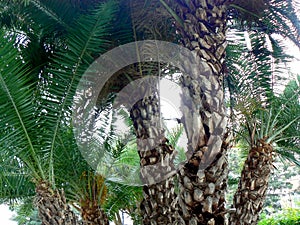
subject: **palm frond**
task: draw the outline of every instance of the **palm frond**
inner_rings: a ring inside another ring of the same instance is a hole
[[[50,0],[40,2],[36,0],[25,6],[21,2],[20,0],[14,1],[1,1],[0,6],[3,6],[3,10],[0,10],[0,24],[6,32],[6,36],[14,38],[16,35],[15,46],[21,49],[22,56],[27,59],[29,64],[34,71],[31,72],[33,80],[37,81],[40,72],[49,61],[52,53],[56,51],[56,48],[64,48],[67,29],[77,17],[77,12],[75,9],[65,2]],[[39,7],[35,7],[38,3]],[[55,18],[52,17],[55,13]]]
[[[1,137],[0,146],[7,146],[4,150],[11,151],[11,156],[17,155],[26,165],[32,169],[33,176],[37,179],[44,177],[43,170],[41,166],[41,162],[38,156],[37,144],[35,137],[38,131],[38,126],[33,118],[36,116],[35,107],[32,107],[34,98],[33,97],[34,89],[28,80],[27,71],[27,65],[22,60],[18,51],[14,48],[12,43],[7,43],[7,41],[1,32],[0,37],[2,45],[0,51],[0,55],[1,59],[0,64],[0,93],[1,97],[0,102],[0,125],[6,130],[3,137]]]
[[[3,203],[11,204],[33,196],[34,196],[35,192],[35,186],[30,175],[31,173],[24,165],[20,159],[16,156],[12,157],[10,156],[11,152],[7,151],[8,146],[3,146],[3,149],[1,146],[0,157],[0,202]]]
[[[44,99],[43,104],[47,113],[45,115],[49,129],[45,134],[46,142],[50,144],[47,150],[49,159],[49,178],[53,179],[54,175],[53,166],[54,153],[60,127],[63,122],[70,123],[71,108],[74,94],[78,83],[81,77],[90,64],[99,54],[106,51],[109,43],[108,39],[110,28],[110,22],[114,16],[116,5],[114,1],[110,1],[102,4],[88,16],[84,16],[74,25],[68,31],[69,35],[67,43],[67,49],[63,52],[57,52],[53,59],[53,63],[49,64],[46,72],[42,75],[45,80],[43,84],[45,89],[41,90]]]
[[[272,68],[271,53],[265,49],[266,40],[263,34],[253,33],[250,37],[252,49],[248,49],[246,45],[246,39],[242,37],[238,37],[240,41],[233,38],[229,39],[229,45],[227,49],[228,74],[226,77],[227,86],[230,93],[230,103],[231,107],[235,107],[235,109],[244,111],[250,114],[259,106],[268,101],[268,97],[272,95]],[[242,34],[236,33],[243,36]]]
[[[273,98],[268,108],[258,110],[253,114],[251,118],[246,118],[247,125],[249,123],[249,137],[255,130],[254,136],[248,139],[253,139],[252,143],[262,140],[268,143],[272,144],[276,152],[279,156],[299,165],[300,143],[300,134],[299,130],[300,122],[300,116],[299,88],[296,82],[292,80],[287,86],[283,94],[279,96]]]
[[[181,22],[179,18],[165,2],[161,0],[159,1],[157,0],[153,1],[145,0],[141,1],[137,0],[130,0],[131,15],[132,19],[133,29],[135,30],[136,40],[143,40],[148,39],[163,40],[173,42],[176,40],[176,34],[174,28],[172,25],[174,18]],[[155,16],[153,16],[153,12],[155,12]]]
[[[297,15],[296,8],[293,0],[282,1],[280,0],[254,0],[250,2],[243,0],[236,0],[234,1],[228,1],[229,5],[229,16],[230,26],[234,26],[240,28],[254,31],[263,32],[270,35],[273,34],[280,34],[281,36],[289,38],[293,42],[300,48],[300,33],[299,18]]]
[[[59,5],[57,0],[42,0],[44,1],[36,0],[28,0],[29,4],[26,4],[26,9],[28,14],[29,14],[33,21],[43,24],[44,29],[45,28],[50,27],[55,27],[57,30],[57,24],[64,28],[69,28],[72,23],[76,17],[76,12],[74,8],[73,8],[66,2],[59,1]],[[52,21],[49,20],[50,17]]]
[[[277,33],[281,35],[290,39],[294,44],[300,48],[300,21],[297,15],[293,1],[294,0],[288,0],[284,1],[278,0],[271,0],[270,3],[270,7],[266,10],[265,15],[261,23],[265,26],[266,31],[269,33]]]
[[[300,160],[299,158],[300,152],[299,148],[284,148],[276,147],[275,149],[277,154],[283,159],[291,162],[299,167],[300,167]]]
[[[30,181],[29,177],[24,174],[21,174],[19,170],[14,173],[11,172],[9,173],[6,172],[1,170],[0,181],[0,202],[2,203],[6,203],[11,204],[15,202],[20,201],[24,199],[29,197],[33,197],[35,194],[35,187],[34,183]]]
[[[137,186],[133,186],[123,185],[119,183],[109,182],[108,181],[107,185],[110,191],[109,192],[109,196],[108,200],[105,205],[105,210],[108,214],[111,220],[112,219],[113,219],[116,214],[117,213],[122,210],[132,215],[137,208],[142,198],[142,187]]]

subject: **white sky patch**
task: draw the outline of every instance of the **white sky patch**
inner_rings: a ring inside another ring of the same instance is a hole
[[[292,61],[289,66],[290,66],[291,70],[292,73],[300,75],[300,51],[298,47],[295,44],[288,40],[285,40],[288,42],[287,47],[287,53],[295,57]]]
[[[246,41],[246,45],[249,51],[252,51],[251,41],[249,35],[250,34],[246,31],[244,31],[245,41]]]
[[[180,106],[181,102],[181,97],[180,95],[181,91],[181,87],[177,84],[173,82],[166,79],[162,79],[159,84],[159,88],[161,99],[161,114],[162,112],[164,118],[169,119],[181,118]],[[172,123],[177,121],[170,121],[170,124],[174,124]]]
[[[3,225],[17,225],[17,222],[11,220],[12,216],[16,214],[15,213],[9,210],[8,206],[6,205],[0,205],[0,224]]]

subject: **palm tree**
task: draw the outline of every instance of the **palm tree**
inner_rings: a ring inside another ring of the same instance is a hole
[[[146,174],[148,171],[146,169],[148,165],[157,163],[163,160],[167,161],[165,169],[169,172],[173,172],[172,157],[173,147],[164,142],[157,148],[151,150],[151,155],[149,150],[146,157],[144,148],[138,148],[143,172],[141,175],[144,183],[149,184],[143,186],[144,194],[144,198],[141,204],[141,211],[144,219],[143,223],[147,224],[160,222],[158,223],[165,224],[172,223],[175,210],[174,206],[176,199],[173,177],[155,185],[156,174]],[[155,131],[149,129],[145,124],[160,124],[160,118],[159,111],[157,107],[159,104],[159,96],[156,89],[156,95],[151,98],[143,100],[136,104],[131,110],[131,116],[136,132],[136,137],[139,139],[150,138],[154,139],[160,136],[164,136],[163,132],[159,129]],[[104,90],[107,89],[106,93],[102,93],[101,97],[105,98],[108,93],[119,91],[131,81],[150,75],[160,73],[159,69],[162,65],[154,64],[141,64],[129,66],[130,67],[125,68],[109,81]],[[125,1],[124,7],[129,9],[130,25],[132,29],[133,36],[135,41],[154,38],[156,36],[161,34],[153,32],[155,23],[153,25],[150,21],[147,25],[140,23],[139,19],[143,13],[143,2],[135,1]],[[164,15],[159,14],[161,24],[167,24]],[[143,135],[141,129],[137,127],[144,127]],[[143,111],[143,117],[139,112]],[[153,125],[151,129],[157,129]],[[156,198],[159,192],[160,197]],[[165,34],[164,37],[169,38]],[[127,78],[131,79],[123,79],[123,77]],[[164,30],[160,28],[159,31]],[[154,110],[149,111],[150,108]],[[150,162],[150,157],[152,161]]]
[[[175,193],[176,185],[174,178],[176,170],[174,163],[175,153],[175,146],[171,145],[166,137],[166,134],[162,125],[160,107],[161,96],[158,89],[153,88],[150,96],[135,103],[130,110],[130,115],[138,142],[138,152],[140,158],[141,172],[141,179],[143,184],[143,198],[140,206],[141,214],[143,218],[143,224],[173,224],[177,221],[181,221],[177,206],[177,194]],[[130,1],[131,14],[133,30],[135,37],[135,41],[149,39],[157,39],[161,38],[174,41],[174,34],[170,33],[169,16],[162,12],[161,8],[156,1],[152,1],[149,5],[152,16],[150,20],[144,19],[148,13],[143,1]],[[137,67],[137,73],[142,77],[149,75],[165,76],[161,70],[169,67],[158,62],[150,64],[144,63],[140,63]],[[153,81],[152,87],[156,87],[160,81],[158,77],[157,83]],[[152,12],[156,7],[156,13],[154,19]],[[151,141],[158,144],[156,146],[151,146]],[[145,142],[143,145],[139,143]]]
[[[250,149],[242,171],[241,177],[239,182],[239,186],[235,194],[234,199],[233,206],[235,210],[230,216],[230,224],[256,224],[265,199],[270,174],[273,168],[274,157],[281,157],[289,160],[299,166],[299,163],[295,154],[299,154],[299,134],[298,129],[300,118],[298,117],[299,113],[299,90],[296,81],[292,81],[286,87],[285,92],[278,97],[271,95],[271,98],[260,98],[261,94],[256,95],[257,93],[253,90],[249,92],[248,88],[240,89],[241,93],[235,96],[235,112],[241,115],[234,118],[243,118],[241,129],[246,129],[247,135],[240,130],[237,136],[241,136],[247,140]],[[261,66],[255,73],[259,73],[264,68],[270,68],[271,65],[266,64],[265,66]],[[252,102],[245,100],[251,93],[256,100]],[[271,82],[258,86],[267,87],[271,90]],[[252,81],[253,78],[248,77],[248,81]],[[261,74],[260,78],[263,78],[264,74]],[[236,91],[240,88],[238,85]],[[258,58],[262,57],[261,53]]]
[[[159,103],[158,95],[156,91],[156,95],[138,101],[130,110],[131,125],[134,129],[135,135],[139,141],[149,139],[155,140],[161,137],[163,140],[159,145],[146,151],[147,146],[141,146],[138,144],[137,150],[139,155],[141,168],[141,182],[143,184],[143,198],[140,206],[143,219],[143,224],[159,223],[160,224],[169,224],[174,222],[176,216],[171,213],[174,210],[172,202],[176,200],[174,182],[172,177],[165,179],[156,177],[160,175],[162,176],[175,171],[173,163],[174,153],[173,155],[174,149],[167,143],[167,139],[162,138],[165,135],[160,126],[159,128],[161,116],[158,108]],[[147,73],[151,74],[151,72],[157,70],[157,65],[147,65],[143,64],[139,66],[142,68],[140,77],[143,77]],[[159,172],[154,169],[151,171],[147,170],[147,166],[154,165],[162,165],[164,164]],[[132,78],[135,73],[140,74],[131,67],[134,71],[133,74],[131,69],[126,71]],[[166,174],[162,173],[166,170]],[[156,198],[158,194],[160,197]]]
[[[296,103],[296,105],[287,103],[283,104],[282,100],[277,104],[271,105],[270,109],[261,111],[260,116],[255,121],[247,122],[248,126],[250,127],[249,132],[250,143],[251,143],[249,152],[242,171],[239,185],[234,197],[233,207],[235,208],[235,212],[230,215],[230,224],[257,224],[259,218],[259,214],[262,209],[268,187],[268,181],[273,168],[274,156],[280,155],[298,164],[297,159],[294,154],[300,152],[294,150],[294,152],[287,148],[286,149],[288,140],[291,140],[291,147],[296,147],[299,140],[299,133],[297,128],[300,120],[299,113],[299,102],[297,102],[299,97],[299,93],[293,96],[293,99],[298,99],[292,103]],[[294,133],[286,132],[288,129],[293,130]],[[284,142],[286,145],[281,146],[280,142]],[[289,101],[292,99],[284,99]]]
[[[48,5],[33,0],[32,5],[28,5],[26,10],[38,11],[42,15],[37,23],[37,27],[41,24],[55,21],[57,26],[62,27],[67,34],[62,41],[57,42],[55,48],[50,46],[46,51],[52,51],[51,60],[44,62],[42,69],[31,70],[30,60],[25,53],[21,59],[21,52],[12,46],[22,38],[26,40],[20,44],[26,51],[26,42],[31,43],[27,38],[27,34],[22,32],[23,36],[18,35],[18,30],[11,32],[1,33],[1,42],[4,46],[1,50],[1,73],[0,77],[1,85],[1,127],[5,128],[1,141],[1,145],[6,154],[8,160],[16,159],[20,167],[25,170],[28,177],[35,185],[36,203],[43,224],[78,224],[77,218],[70,208],[66,201],[65,194],[56,181],[56,175],[55,161],[59,158],[62,133],[64,125],[69,123],[73,95],[78,81],[90,62],[99,54],[109,47],[107,39],[111,20],[116,11],[116,6],[113,2],[102,3],[87,15],[83,15],[76,21],[71,23],[60,16],[65,9],[55,3],[56,8],[52,8]],[[4,37],[8,35],[17,35],[10,44]],[[31,81],[35,74],[35,82]],[[35,13],[28,15],[35,17]]]
[[[192,74],[183,75],[182,87],[187,91],[184,94],[185,102],[191,101],[194,106],[190,111],[183,111],[183,117],[189,143],[188,144],[188,161],[179,172],[179,205],[185,224],[225,224],[225,195],[227,179],[227,159],[226,155],[227,143],[225,135],[226,129],[226,120],[224,116],[223,95],[222,84],[224,69],[224,61],[226,45],[225,35],[226,29],[226,8],[225,4],[218,1],[160,1],[165,3],[169,12],[176,16],[175,23],[177,31],[180,37],[180,43],[198,56],[197,63],[202,66],[195,70],[195,68],[185,68],[189,71],[193,71]],[[215,93],[210,93],[206,88],[201,86],[204,82],[207,86],[215,87]],[[195,138],[191,129],[199,131],[199,137]],[[188,66],[193,66],[192,60]],[[207,151],[213,154],[208,156]],[[211,79],[207,83],[206,79]],[[197,124],[193,121],[199,121]]]
[[[234,121],[233,126],[233,130],[238,131],[237,136],[240,136],[239,128],[245,126],[248,132],[246,136],[251,150],[250,150],[242,172],[242,176],[239,182],[239,186],[235,194],[233,206],[234,210],[230,215],[230,224],[256,224],[259,217],[259,213],[262,208],[268,186],[268,179],[272,170],[272,164],[274,157],[275,147],[274,149],[275,140],[268,139],[268,144],[266,137],[280,130],[280,126],[290,129],[286,124],[293,126],[290,122],[294,120],[289,113],[288,106],[286,113],[275,111],[287,103],[282,101],[278,105],[278,100],[275,96],[278,91],[275,86],[277,80],[283,80],[282,73],[287,73],[287,70],[281,64],[291,58],[283,52],[283,47],[281,43],[273,39],[268,33],[260,31],[252,31],[249,35],[251,48],[249,49],[244,45],[238,45],[235,43],[229,45],[229,49],[234,52],[228,60],[228,68],[229,74],[226,78],[230,95],[231,115],[231,120]],[[289,137],[294,137],[296,129],[288,135],[283,129],[277,135]],[[288,120],[284,123],[278,124],[278,118],[288,117]],[[290,150],[286,150],[285,156],[289,156],[296,162]],[[261,149],[266,149],[266,153],[258,153]],[[268,40],[270,40],[269,48],[266,48]],[[280,153],[285,152],[282,148]],[[273,127],[276,123],[277,129]],[[229,44],[233,41],[229,39]],[[298,104],[293,103],[293,107]],[[261,115],[256,113],[261,111]],[[256,132],[260,134],[256,137]],[[242,122],[239,118],[243,118]],[[244,134],[240,135],[244,138]],[[259,173],[259,180],[257,176]]]
[[[165,137],[157,147],[153,148],[143,145],[145,146],[138,146],[138,152],[140,157],[141,169],[141,180],[148,185],[144,185],[143,190],[144,198],[141,204],[141,209],[145,214],[143,221],[143,224],[151,224],[155,222],[159,224],[172,224],[175,218],[171,218],[177,215],[171,215],[173,202],[176,198],[173,177],[168,177],[170,173],[174,172],[175,170],[173,162],[175,149],[167,143],[167,139]],[[134,105],[131,111],[131,117],[134,122],[135,129],[137,138],[142,139],[155,140],[165,136],[161,131],[160,122],[159,123],[160,116],[158,99],[155,97],[149,97],[138,102]],[[151,170],[151,166],[160,165],[162,165],[158,172],[156,168]],[[142,116],[142,112],[147,112],[147,117]],[[151,110],[146,108],[151,106]],[[158,129],[157,131],[153,131],[153,129]],[[159,199],[155,198],[159,195]],[[157,178],[158,180],[154,182]],[[156,203],[157,200],[159,204]],[[162,178],[158,177],[162,176]]]
[[[178,1],[160,1],[175,19],[175,24],[181,39],[182,44],[198,55],[207,63],[198,62],[207,73],[204,77],[205,84],[214,87],[218,87],[212,98],[201,86],[197,70],[192,78],[187,75],[183,76],[183,85],[186,91],[183,95],[196,106],[201,105],[200,110],[196,107],[189,111],[184,111],[185,128],[189,139],[189,161],[182,169],[179,176],[180,192],[177,208],[185,223],[196,224],[225,224],[225,195],[227,170],[226,149],[229,142],[224,138],[225,126],[224,119],[222,82],[224,70],[223,66],[225,46],[226,12],[231,16],[238,16],[245,20],[245,14],[252,19],[251,25],[258,23],[262,27],[272,33],[278,27],[276,23],[269,23],[270,26],[263,27],[268,21],[258,19],[250,13],[253,8],[246,8],[247,4],[243,1],[231,1],[234,10],[226,11],[228,1],[192,1],[188,2]],[[95,15],[88,19],[82,20],[76,28],[57,18],[57,14],[41,4],[37,6],[67,31],[67,43],[61,42],[64,50],[58,54],[53,55],[53,59],[43,67],[38,84],[42,91],[36,91],[34,97],[36,104],[36,108],[30,112],[26,108],[27,122],[19,120],[13,125],[9,127],[4,119],[0,120],[7,128],[5,137],[7,141],[11,133],[20,134],[25,133],[32,134],[26,136],[27,143],[31,144],[31,153],[18,156],[30,173],[36,176],[35,183],[39,188],[41,194],[52,192],[57,189],[55,179],[56,170],[53,165],[56,159],[56,147],[61,131],[60,127],[64,123],[68,124],[69,120],[62,120],[70,114],[69,107],[76,82],[88,64],[100,52],[94,52],[94,48],[103,45],[99,39],[90,39],[90,37],[104,36],[90,32],[97,30],[91,29],[80,37],[74,35],[79,30],[86,31],[92,27],[92,23],[98,21],[99,14]],[[150,197],[146,197],[148,206],[154,200],[154,206],[149,211],[145,210],[145,217],[155,224],[157,217],[151,218],[151,215],[161,215],[163,223],[169,220],[163,213],[159,213],[159,209],[170,209],[169,205],[155,200],[161,194],[158,190],[158,186],[152,186],[144,191],[154,190]],[[210,162],[203,159],[209,145],[217,154],[213,163],[204,168],[200,165]],[[28,92],[27,100],[20,97],[18,101],[27,103],[26,106],[30,105],[32,92]],[[31,124],[27,133],[27,126],[22,126],[21,132],[15,132],[16,126],[20,124]],[[192,138],[193,130],[200,130],[201,137],[196,140]],[[136,105],[147,111],[149,107],[141,102]],[[39,126],[32,122],[32,114],[39,120]],[[35,88],[29,84],[28,80],[19,86]],[[284,19],[290,21],[294,18],[291,13]],[[217,102],[219,110],[214,109],[212,102]],[[21,115],[14,109],[12,115]],[[216,124],[220,125],[220,130],[214,129]],[[201,122],[191,123],[190,118]],[[171,149],[170,145],[163,143],[167,149]],[[293,39],[300,36],[287,35]],[[278,29],[281,33],[288,34],[282,29]],[[37,163],[40,159],[45,159],[44,162]],[[219,142],[211,146],[210,142]],[[262,10],[267,7],[262,3]],[[151,102],[156,106],[156,99]],[[277,8],[283,10],[282,4]],[[100,27],[102,24],[93,23]],[[186,70],[193,69],[187,66]],[[277,4],[277,0],[271,3]],[[19,92],[15,89],[14,94]],[[281,10],[278,14],[283,14]],[[205,80],[208,77],[212,79]]]
[[[49,221],[53,218],[47,216],[45,208],[50,207],[53,205],[59,209],[58,215],[65,218],[65,224],[76,224],[76,217],[70,210],[67,205],[63,195],[57,190],[49,191],[44,172],[42,168],[42,163],[38,158],[37,149],[33,147],[36,145],[36,140],[34,143],[30,136],[38,136],[37,130],[33,129],[33,123],[31,118],[35,116],[35,112],[27,109],[32,103],[32,97],[33,90],[31,86],[25,85],[28,80],[28,76],[26,76],[26,67],[24,68],[16,50],[9,45],[6,45],[3,52],[8,50],[12,52],[6,55],[7,58],[3,58],[1,69],[9,66],[9,68],[1,72],[1,94],[3,97],[1,101],[2,110],[6,110],[1,113],[1,119],[2,127],[6,128],[4,137],[1,139],[4,141],[4,145],[9,147],[3,149],[3,151],[11,151],[11,153],[7,156],[11,158],[15,157],[19,158],[17,164],[21,164],[20,167],[26,167],[26,172],[28,172],[36,187],[36,193],[37,203],[40,209],[40,213],[43,220]],[[55,224],[60,223],[54,219],[51,223]],[[2,35],[2,44],[6,41]],[[20,93],[18,97],[14,93]],[[36,108],[33,104],[32,108]],[[13,135],[15,138],[11,139]]]
[[[185,121],[185,126],[188,136],[191,155],[190,159],[180,172],[179,178],[180,190],[179,207],[186,223],[217,224],[225,224],[225,196],[227,173],[227,164],[226,153],[228,142],[225,134],[226,124],[224,120],[223,99],[223,95],[222,84],[225,70],[224,61],[226,41],[227,18],[234,25],[237,17],[243,26],[249,29],[261,29],[271,33],[278,32],[297,43],[299,39],[299,30],[296,25],[291,28],[285,25],[292,21],[297,20],[290,1],[283,2],[279,1],[255,1],[255,4],[251,4],[247,1],[169,1],[161,0],[160,2],[174,18],[174,22],[181,41],[182,45],[194,52],[202,61],[202,71],[194,72],[196,75],[183,76],[183,86],[187,91],[184,95],[187,100],[191,100],[196,106],[203,106],[198,109],[196,108],[191,111],[183,112],[183,118]],[[215,142],[212,147],[212,151],[217,153],[213,161],[206,168],[201,168],[201,165],[205,164],[205,153],[210,142]],[[214,87],[220,87],[212,97],[204,91],[206,87],[201,87],[201,83]],[[197,141],[193,141],[191,129],[192,127],[196,130],[200,130],[200,136]],[[206,76],[211,78],[209,84],[201,79],[199,74],[210,70]],[[215,102],[221,103],[220,104],[217,112],[213,111]],[[216,131],[214,125],[221,125],[217,135],[214,135]],[[191,123],[191,117],[196,119],[192,121],[200,120],[199,124]],[[269,12],[270,17],[265,17],[264,10]],[[285,19],[279,19],[281,15]],[[189,71],[195,71],[191,67]],[[196,62],[191,61],[190,65]]]
[[[83,224],[109,224],[108,216],[104,211],[104,205],[108,197],[108,192],[105,178],[96,172],[88,163],[82,155],[78,147],[72,131],[72,127],[66,127],[61,133],[59,137],[59,143],[56,145],[59,150],[58,157],[55,159],[54,166],[56,173],[55,181],[58,187],[63,188],[65,192],[66,198],[71,205],[80,213]]]

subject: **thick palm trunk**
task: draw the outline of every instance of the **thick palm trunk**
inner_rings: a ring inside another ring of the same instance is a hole
[[[138,141],[138,152],[140,157],[141,171],[140,175],[143,183],[145,184],[143,187],[143,199],[140,207],[144,225],[153,225],[158,224],[163,225],[174,224],[175,221],[178,220],[175,208],[176,198],[174,183],[174,179],[175,169],[173,165],[174,150],[168,143],[164,135],[160,125],[160,115],[159,104],[157,96],[151,96],[137,102],[131,110],[130,115],[133,121]]]
[[[54,190],[45,182],[41,182],[36,188],[36,205],[38,209],[40,217],[42,221],[42,225],[76,225],[80,224],[78,221],[77,216],[71,210],[68,204],[67,204],[65,196],[63,191]]]
[[[89,204],[84,207],[81,207],[81,214],[83,221],[83,225],[109,225],[109,221],[107,216],[104,211],[100,208],[97,202],[94,203],[90,202]]]
[[[226,152],[228,143],[224,136],[226,125],[224,114],[222,81],[226,43],[225,37],[226,25],[226,8],[222,1],[214,0],[201,0],[179,1],[165,0],[168,4],[179,17],[183,23],[177,22],[177,28],[178,32],[181,37],[182,45],[190,50],[199,56],[198,61],[196,65],[203,65],[196,68],[194,61],[185,58],[185,71],[192,71],[192,73],[187,75],[183,75],[183,94],[184,102],[189,102],[190,105],[187,111],[183,110],[183,116],[185,128],[189,142],[188,144],[189,160],[181,170],[179,179],[180,185],[180,199],[179,203],[182,209],[182,215],[186,224],[226,224],[225,213],[225,195],[227,183],[228,165]],[[194,137],[195,131],[199,131],[199,137]],[[209,157],[208,151],[212,153]]]
[[[203,148],[196,151],[191,160],[181,169],[179,178],[180,188],[180,197],[179,204],[182,210],[182,215],[186,224],[226,224],[225,213],[226,215],[225,202],[225,194],[227,182],[227,159],[226,154],[227,144],[224,143],[221,151],[212,164],[206,170],[198,170],[197,167],[201,160],[197,158],[204,150]]]
[[[266,195],[266,193],[268,186],[268,182],[272,167],[273,160],[272,157],[273,149],[271,145],[264,142],[264,140],[260,140],[257,145],[251,148],[249,152],[248,156],[245,162],[241,175],[238,188],[234,196],[233,204],[233,208],[235,208],[235,212],[230,215],[230,225],[253,225],[257,224],[259,218],[259,214],[262,209]]]

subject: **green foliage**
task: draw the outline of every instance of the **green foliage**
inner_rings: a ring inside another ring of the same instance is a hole
[[[0,172],[0,197],[1,201],[10,203],[14,200],[21,200],[35,195],[35,184],[41,180],[48,180],[53,187],[64,188],[69,201],[77,203],[85,193],[86,183],[80,178],[85,171],[93,177],[94,171],[83,158],[76,144],[71,125],[72,101],[77,84],[82,75],[95,58],[109,49],[112,44],[110,40],[113,20],[115,18],[118,7],[115,1],[108,1],[99,4],[89,11],[88,15],[69,14],[69,8],[64,6],[60,1],[29,1],[26,7],[15,7],[10,1],[1,1],[0,18],[0,106],[0,156],[1,161]],[[17,22],[16,15],[24,18],[22,26]],[[40,60],[37,64],[33,65],[36,57]],[[120,39],[122,38],[122,32],[118,32]],[[48,53],[44,58],[42,53]],[[4,23],[8,18],[9,24]],[[11,18],[9,11],[13,13]]]
[[[255,31],[249,32],[249,40],[246,39],[244,32],[237,31],[233,31],[228,38],[227,56],[228,76],[226,76],[225,85],[226,83],[230,96],[230,100],[229,104],[232,110],[231,111],[233,117],[242,114],[246,117],[251,116],[255,111],[264,105],[268,105],[276,92],[274,85],[275,81],[284,79],[283,76],[284,72],[288,72],[286,68],[282,63],[289,61],[290,56],[285,54],[283,50],[285,45],[262,32]],[[249,41],[249,47],[245,46],[247,41]]]
[[[49,17],[62,25],[67,25],[63,28],[67,31],[66,40],[63,45],[60,41],[57,49],[51,56],[51,62],[45,60],[43,70],[39,71],[38,82],[31,82],[32,73],[30,65],[30,60],[21,56],[22,52],[13,46],[18,38],[18,34],[14,34],[12,37],[16,36],[9,44],[3,45],[7,42],[4,38],[7,32],[1,32],[1,44],[0,83],[1,105],[0,110],[1,114],[0,125],[6,129],[1,138],[0,142],[0,146],[10,146],[3,149],[10,152],[8,156],[12,157],[16,156],[20,159],[22,166],[26,166],[36,181],[49,179],[50,183],[55,185],[54,170],[54,161],[64,148],[61,148],[61,136],[65,125],[70,125],[71,108],[73,97],[78,81],[85,70],[94,59],[98,55],[106,51],[108,47],[109,42],[107,37],[110,31],[110,22],[116,12],[116,4],[112,1],[101,4],[91,12],[89,16],[82,15],[73,23],[62,22],[65,14],[61,6],[50,1],[39,3],[39,1],[31,1],[34,9],[38,8],[43,15],[40,19],[42,21]],[[40,31],[47,30],[51,34],[51,29],[46,26],[42,28],[37,26]],[[29,10],[27,16],[37,16],[33,13]],[[31,46],[23,46],[29,50]],[[56,48],[49,48],[52,51]],[[48,4],[46,7],[42,4]],[[38,34],[38,31],[32,31]],[[45,42],[42,42],[45,48]]]
[[[299,39],[300,35],[299,18],[297,15],[297,7],[299,4],[292,0],[284,0],[286,1],[278,0],[269,1],[257,0],[248,1],[246,0],[235,0],[230,2],[229,11],[229,17],[230,25],[240,29],[261,31],[264,33],[269,35],[272,34],[279,34],[284,37],[288,37],[292,41],[300,48]]]
[[[37,225],[41,224],[41,220],[39,218],[37,209],[35,208],[31,198],[28,198],[23,200],[23,202],[19,204],[15,204],[13,207],[14,211],[18,214],[17,215],[13,217],[13,221],[15,221],[19,224],[17,225]]]
[[[18,156],[31,170],[33,177],[37,179],[41,177],[44,178],[44,171],[43,173],[41,162],[38,157],[38,152],[36,147],[38,143],[35,138],[38,134],[37,124],[35,122],[34,118],[36,118],[35,106],[33,100],[34,87],[30,85],[30,81],[26,64],[22,62],[20,55],[16,49],[4,37],[4,33],[0,32],[0,39],[1,43],[0,54],[1,59],[0,64],[0,93],[1,97],[0,102],[0,127],[5,129],[0,140],[0,145],[2,149],[11,152],[6,156],[11,157]],[[4,146],[9,146],[8,148],[4,148]]]
[[[263,102],[255,99],[251,101],[247,100],[243,101],[248,104],[239,104],[234,106],[234,111],[239,119],[236,124],[237,142],[243,139],[251,146],[257,143],[257,141],[262,140],[271,144],[280,157],[287,159],[298,165],[300,165],[297,155],[299,156],[300,150],[299,141],[300,135],[299,130],[300,116],[300,104],[299,99],[300,95],[298,81],[292,80],[286,87],[284,91],[281,95],[277,96],[276,95],[269,97],[267,101]],[[243,94],[237,94],[237,96],[241,97],[248,92],[244,90]],[[250,82],[253,78],[249,78]],[[237,92],[233,92],[235,96]],[[252,91],[247,93],[253,93]]]
[[[258,225],[299,225],[300,223],[300,209],[287,209],[269,218],[264,218],[259,221]]]
[[[109,190],[109,194],[108,192],[109,197],[107,201],[104,206],[105,210],[109,216],[111,221],[112,220],[120,210],[126,212],[131,216],[134,221],[138,220],[139,218],[138,213],[139,215],[139,203],[142,199],[142,187],[140,186],[131,186],[113,182],[107,182],[107,186]]]

